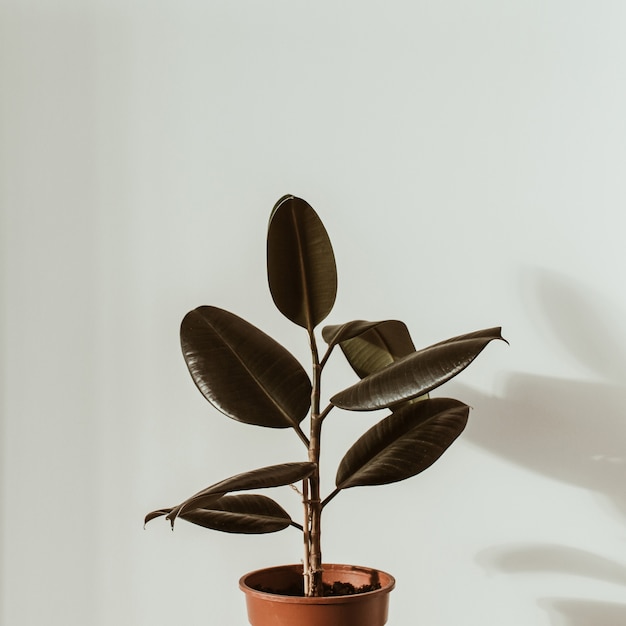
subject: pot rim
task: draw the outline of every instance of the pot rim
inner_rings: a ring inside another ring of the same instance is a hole
[[[324,571],[348,571],[361,570],[365,572],[376,572],[383,575],[389,580],[379,588],[371,591],[356,594],[337,596],[310,597],[304,596],[293,596],[266,592],[255,589],[247,584],[246,580],[255,575],[276,570],[287,570],[302,569],[302,564],[289,564],[272,566],[251,571],[243,575],[239,581],[239,587],[245,594],[259,598],[270,599],[275,602],[306,604],[342,604],[356,602],[375,595],[386,594],[392,591],[395,587],[395,578],[385,571],[371,567],[349,564],[341,564],[323,563]]]

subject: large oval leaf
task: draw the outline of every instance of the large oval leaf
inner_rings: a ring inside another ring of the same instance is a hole
[[[311,462],[297,462],[269,466],[239,474],[216,483],[197,493],[170,511],[167,516],[173,524],[175,518],[180,516],[183,512],[198,508],[208,508],[213,506],[215,502],[228,492],[277,487],[292,484],[302,480],[312,474],[316,466]]]
[[[267,240],[267,266],[269,286],[274,301],[277,307],[288,319],[310,331],[329,314],[335,302],[337,287],[337,277],[334,253],[327,233],[318,215],[306,201],[288,194],[280,199],[274,207],[269,224]]]
[[[323,329],[322,334],[329,346],[339,343],[342,350],[348,361],[359,377],[363,378],[381,369],[407,355],[415,352],[415,348],[407,328],[403,322],[395,320],[389,320],[377,322],[367,322],[359,320],[338,326],[328,326]]]
[[[185,360],[194,382],[208,401],[219,410],[233,419],[250,424],[276,428],[297,427],[307,414],[310,406],[311,382],[306,372],[293,355],[273,339],[243,319],[227,311],[215,307],[203,306],[188,313],[183,320],[181,327],[181,344]]]
[[[235,496],[224,496],[219,498],[208,508],[199,508],[184,512],[179,515],[180,519],[211,529],[234,533],[256,534],[276,532],[288,527],[292,522],[290,516],[278,503],[264,495],[252,494],[239,494]],[[145,519],[145,523],[157,517],[169,515],[174,509],[161,509],[148,514]]]
[[[341,408],[352,410],[372,410],[392,406],[428,393],[452,378],[465,369],[492,340],[501,338],[501,328],[492,328],[453,338],[411,354],[366,377],[359,382],[331,397],[331,403]]]
[[[337,472],[336,485],[339,490],[357,486],[386,484],[406,479],[423,471],[436,461],[462,432],[467,422],[469,411],[468,406],[456,400],[444,398],[437,398],[406,405],[377,424],[365,433],[348,451],[341,462]]]

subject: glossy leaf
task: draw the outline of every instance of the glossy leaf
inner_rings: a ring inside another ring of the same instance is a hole
[[[337,287],[337,279],[335,259],[331,243],[325,228],[316,212],[306,201],[288,194],[280,199],[274,207],[269,224],[267,240],[267,268],[270,291],[277,307],[288,319],[310,331],[329,314],[335,302]]]
[[[456,400],[444,398],[435,398],[404,406],[368,430],[352,447],[346,454],[339,466],[336,481],[337,488],[342,489],[357,486],[386,484],[403,480],[424,471],[438,459],[460,434],[466,426],[469,412],[468,406]]]
[[[182,514],[181,518],[198,525],[215,530],[232,533],[257,534],[277,532],[288,527],[292,521],[289,515],[280,505],[270,498],[264,495],[241,494],[233,496],[225,496],[216,501],[210,508],[192,510]]]
[[[330,347],[338,342],[346,358],[359,377],[363,378],[381,369],[407,355],[416,351],[407,328],[403,322],[391,320],[376,322],[355,321],[339,326],[328,326],[323,329],[322,334]]]
[[[208,508],[193,509],[179,514],[180,518],[197,525],[216,530],[233,533],[256,534],[276,532],[288,527],[292,521],[289,515],[278,503],[264,495],[252,494],[239,494],[235,496],[224,496],[218,499]],[[173,509],[162,509],[146,515],[145,523],[157,517],[170,514]]]
[[[269,466],[239,474],[216,483],[197,493],[170,511],[167,517],[173,523],[176,517],[180,516],[183,512],[199,508],[211,508],[215,502],[228,492],[269,488],[292,484],[307,478],[315,470],[315,464],[310,462],[296,462]]]
[[[453,338],[408,355],[380,370],[364,378],[359,382],[333,396],[330,402],[339,407],[350,410],[367,411],[396,405],[430,392],[455,376],[468,366],[493,339],[502,339],[499,328],[492,328]]]
[[[243,319],[227,311],[215,307],[203,306],[188,313],[183,320],[181,327],[181,344],[184,357],[191,375],[199,390],[210,403],[226,415],[238,421],[261,426],[277,428],[297,427],[307,414],[310,406],[311,382],[306,372],[293,355],[273,339]]]

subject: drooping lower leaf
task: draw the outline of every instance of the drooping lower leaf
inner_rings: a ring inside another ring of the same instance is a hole
[[[167,516],[173,525],[176,518],[186,511],[201,508],[210,508],[228,492],[277,487],[298,482],[311,475],[315,468],[315,464],[311,462],[298,462],[274,465],[242,473],[218,482],[195,494],[170,511]]]
[[[403,322],[395,320],[389,320],[377,322],[367,322],[359,320],[342,325],[325,327],[322,332],[324,338],[330,346],[338,343],[351,366],[361,379],[414,352],[415,348],[407,328]]]
[[[267,496],[256,494],[241,494],[232,496],[224,496],[215,502],[210,508],[202,509],[196,509],[183,513],[180,517],[185,520],[203,527],[224,532],[247,534],[259,534],[276,532],[289,527],[292,521],[288,513],[276,502]]]
[[[456,400],[444,398],[434,398],[404,406],[368,430],[349,450],[340,463],[336,478],[336,485],[339,490],[357,486],[386,484],[406,479],[425,470],[436,461],[462,432],[467,422],[470,407]]]
[[[191,375],[199,390],[209,402],[226,415],[240,422],[274,428],[297,428],[308,412],[310,405],[311,383],[307,373],[293,355],[273,339],[243,319],[225,310],[209,306],[202,306],[188,313],[183,320],[180,331],[183,354]]]
[[[292,521],[288,513],[276,502],[267,496],[256,494],[239,494],[234,496],[223,496],[219,498],[208,508],[191,509],[180,514],[179,518],[206,528],[232,533],[257,534],[277,532],[291,525]],[[167,516],[174,509],[161,509],[148,514],[145,519],[145,524],[159,516]]]
[[[324,226],[314,209],[303,199],[288,195],[281,198],[274,207],[269,223],[267,239],[267,268],[269,285],[272,297],[277,307],[288,319],[310,331],[326,317],[334,305],[337,288],[337,279],[335,259],[331,243]]]
[[[502,339],[500,328],[493,328],[453,338],[408,355],[382,369],[367,376],[354,385],[334,395],[330,400],[334,405],[349,410],[366,411],[393,406],[428,393],[454,377],[468,366],[492,340]]]

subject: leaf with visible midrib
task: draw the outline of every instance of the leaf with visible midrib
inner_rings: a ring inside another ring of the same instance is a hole
[[[306,372],[293,355],[273,339],[243,319],[227,311],[212,306],[202,306],[188,313],[181,324],[181,347],[190,373],[199,390],[209,402],[224,414],[238,421],[261,426],[277,428],[297,427],[306,416],[310,406],[311,382]]]
[[[436,461],[462,432],[467,422],[470,407],[456,400],[444,398],[424,399],[418,403],[406,405],[371,428],[351,447],[342,460],[337,472],[336,485],[339,490],[357,486],[386,484],[406,479],[425,470]]]
[[[335,302],[337,287],[337,279],[335,259],[331,243],[324,226],[316,212],[305,200],[287,194],[276,203],[270,218],[267,239],[267,269],[269,286],[274,302],[283,315],[296,324],[310,331],[329,314]]]
[[[393,406],[428,393],[452,378],[465,369],[493,339],[502,339],[500,328],[492,328],[453,338],[408,355],[380,370],[366,377],[354,385],[334,395],[330,400],[333,405],[349,410],[366,411]]]

